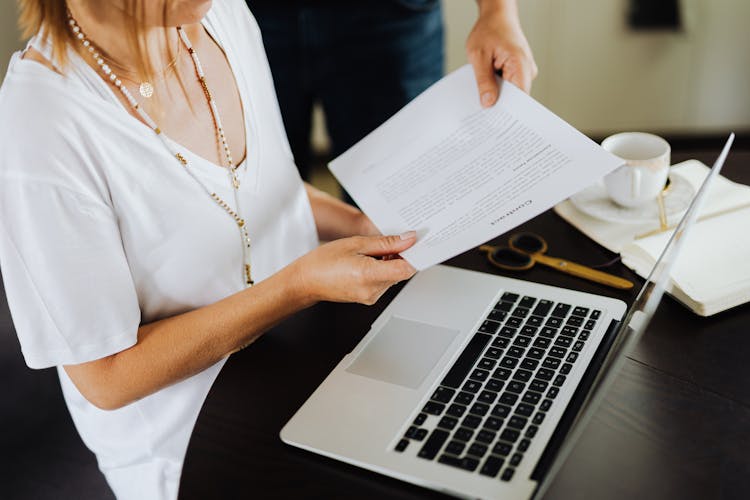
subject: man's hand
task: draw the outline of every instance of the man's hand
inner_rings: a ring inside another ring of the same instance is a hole
[[[497,101],[499,89],[495,77],[495,70],[501,70],[504,79],[513,83],[526,92],[530,91],[532,80],[536,77],[538,70],[530,47],[522,31],[517,9],[516,0],[477,0],[479,8],[479,16],[466,42],[466,47],[468,58],[475,72],[482,107],[490,107]]]

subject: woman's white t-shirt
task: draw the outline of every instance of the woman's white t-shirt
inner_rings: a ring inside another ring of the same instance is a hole
[[[224,362],[118,410],[104,412],[87,402],[60,366],[98,359],[135,345],[139,325],[202,307],[243,289],[241,245],[236,224],[204,191],[151,130],[130,115],[97,73],[73,53],[64,77],[15,53],[0,94],[0,263],[8,301],[25,360],[32,369],[57,366],[65,399],[82,440],[96,454],[99,465],[117,496],[124,499],[174,499],[189,438],[202,403]],[[203,24],[224,50],[234,73],[244,109],[248,157],[240,168],[240,202],[252,241],[253,278],[259,282],[319,244],[309,203],[288,146],[259,29],[242,0],[215,1]],[[197,178],[231,204],[234,199],[226,171],[180,146]]]

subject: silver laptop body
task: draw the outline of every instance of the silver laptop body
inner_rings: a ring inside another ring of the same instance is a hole
[[[732,136],[655,267],[660,280],[649,279],[626,317],[626,304],[617,299],[439,265],[418,273],[379,316],[361,342],[335,368],[280,432],[285,443],[432,489],[460,497],[520,499],[542,494],[600,401],[625,356],[643,332],[662,295],[664,283],[680,246],[675,244],[691,225],[707,187],[723,164]],[[525,329],[534,316],[537,330]]]

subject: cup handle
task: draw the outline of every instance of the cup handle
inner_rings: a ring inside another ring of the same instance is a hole
[[[631,197],[636,199],[640,197],[641,176],[642,175],[640,170],[636,168],[630,168],[631,176]]]

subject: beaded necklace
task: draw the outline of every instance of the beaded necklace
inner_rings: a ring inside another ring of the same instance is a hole
[[[238,192],[240,184],[230,150],[225,135],[218,109],[206,82],[205,76],[197,54],[193,48],[187,35],[180,26],[176,27],[180,39],[190,55],[198,78],[211,111],[216,131],[222,145],[225,159],[227,164],[226,168],[233,191],[236,211],[215,192],[207,188],[194,174],[189,167],[187,159],[169,142],[155,122],[139,105],[130,92],[104,60],[93,44],[88,40],[70,12],[68,12],[69,25],[75,38],[80,40],[86,52],[90,54],[103,74],[122,94],[131,107],[156,134],[165,146],[184,168],[187,172],[210,197],[214,202],[228,214],[238,226],[242,247],[242,275],[246,288],[254,284],[252,277],[250,256],[251,242],[244,219],[241,215]]]

